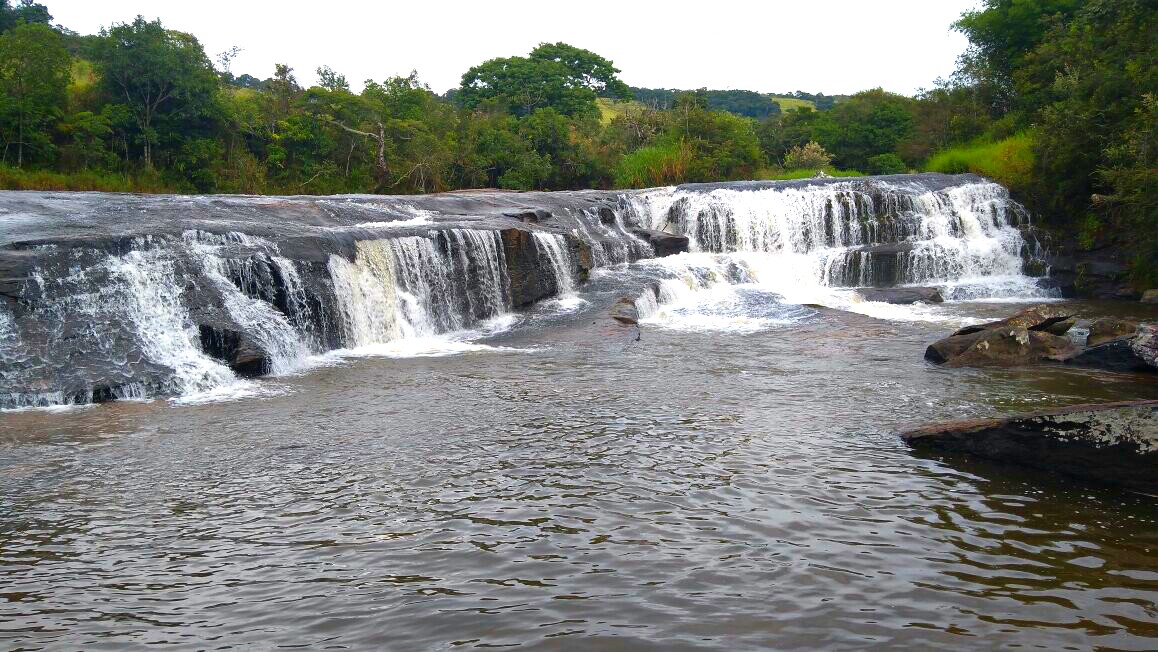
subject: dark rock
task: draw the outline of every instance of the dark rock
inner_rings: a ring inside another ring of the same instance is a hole
[[[241,376],[254,377],[269,373],[270,361],[265,351],[245,333],[202,325],[198,327],[202,350],[207,354],[222,361]]]
[[[646,229],[632,229],[632,233],[650,244],[655,252],[655,257],[662,257],[687,252],[689,247],[689,238],[685,236],[672,235],[665,232]]]
[[[605,225],[610,225],[616,223],[616,214],[614,210],[606,206],[602,206],[598,211],[600,222]]]
[[[928,346],[924,356],[926,360],[938,364],[943,364],[960,355],[981,338],[985,331],[980,331],[963,335],[955,335],[944,338]]]
[[[519,220],[525,223],[531,223],[536,224],[550,220],[553,214],[550,211],[542,209],[531,209],[533,210],[504,212],[504,216]]]
[[[627,297],[622,297],[609,309],[608,314],[618,322],[627,325],[637,325],[640,318],[639,312],[634,299]]]
[[[542,263],[543,252],[540,252],[538,242],[531,232],[516,228],[509,228],[501,231],[501,235],[510,286],[511,304],[515,307],[523,307],[545,298],[553,296],[558,292],[557,281],[549,268]]]
[[[1112,340],[1086,349],[1080,353],[1066,360],[1067,364],[1077,366],[1124,372],[1158,372],[1158,325],[1147,324],[1139,327],[1135,335]]]
[[[954,336],[975,333],[981,331],[1009,327],[1046,331],[1056,334],[1064,334],[1065,330],[1059,332],[1055,325],[1069,321],[1076,315],[1068,307],[1048,304],[1044,304],[1028,308],[1006,319],[988,323],[964,327],[953,333]]]
[[[1076,317],[1071,317],[1071,318],[1044,326],[1038,330],[1034,330],[1030,332],[1042,332],[1060,336],[1064,335],[1069,332],[1072,327],[1077,323]]]
[[[911,304],[920,302],[929,303],[940,303],[944,301],[940,289],[933,287],[899,287],[895,288],[865,288],[856,290],[863,300],[873,302],[880,302],[892,304]]]
[[[964,453],[1007,463],[1042,469],[1098,482],[1117,484],[1149,491],[1158,491],[1158,401],[1138,401],[1096,405],[1079,405],[1008,418],[974,420],[932,425],[901,433],[902,439],[915,448]]]
[[[1100,318],[1091,323],[1086,342],[1087,346],[1095,346],[1122,337],[1131,336],[1138,330],[1138,323],[1132,321],[1110,318]]]

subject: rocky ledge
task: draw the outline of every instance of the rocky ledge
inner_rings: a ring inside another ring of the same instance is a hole
[[[1120,485],[1148,492],[1158,492],[1158,400],[1091,405],[1080,405],[1006,418],[961,421],[931,425],[900,433],[901,438],[914,448],[963,453],[1002,462],[1040,469],[1103,483]]]

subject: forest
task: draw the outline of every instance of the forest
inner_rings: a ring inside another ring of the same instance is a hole
[[[50,8],[30,0],[0,0],[0,188],[263,194],[424,193],[467,188],[538,190],[655,186],[700,181],[901,173],[917,171],[974,172],[1002,182],[1045,224],[1090,249],[1122,242],[1131,249],[1133,275],[1140,286],[1158,286],[1158,61],[1158,0],[987,0],[952,25],[970,41],[955,70],[910,98],[877,88],[842,97],[800,91],[782,96],[739,90],[629,88],[610,59],[564,43],[543,43],[528,53],[481,62],[464,72],[460,86],[439,96],[415,74],[366,81],[357,93],[342,73],[322,66],[317,85],[304,88],[288,65],[274,63],[265,78],[230,71],[238,50],[208,55],[196,37],[138,17],[85,36],[53,23]]]

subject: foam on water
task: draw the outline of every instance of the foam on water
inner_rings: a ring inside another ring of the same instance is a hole
[[[720,311],[724,323],[729,323],[730,303],[720,301],[729,291],[713,287],[720,283],[754,286],[790,304],[817,304],[883,319],[958,322],[968,319],[949,306],[899,305],[864,301],[848,288],[885,285],[938,285],[947,301],[1020,301],[1049,299],[1053,294],[1022,273],[1024,250],[1032,248],[1019,230],[1029,218],[1000,185],[981,180],[933,191],[916,183],[875,180],[872,186],[854,181],[792,187],[749,189],[718,188],[710,190],[662,188],[635,194],[624,201],[641,225],[687,236],[692,254],[642,263],[688,281],[696,290],[695,299],[684,296],[668,300],[689,315],[689,302],[701,301],[702,312]],[[726,269],[743,273],[721,273]]]

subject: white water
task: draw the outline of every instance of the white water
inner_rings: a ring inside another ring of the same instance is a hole
[[[0,392],[0,407],[41,406],[91,400],[99,387],[86,387],[84,369],[51,388],[13,375],[47,368],[60,357],[60,346],[102,356],[114,371],[98,380],[118,398],[145,399],[158,393],[179,395],[188,401],[221,400],[281,390],[238,379],[229,368],[202,351],[197,323],[205,323],[207,309],[228,328],[238,328],[265,353],[272,374],[287,374],[344,357],[364,355],[406,357],[507,350],[479,344],[475,340],[513,327],[519,320],[511,311],[511,289],[500,231],[478,229],[450,229],[356,243],[352,258],[330,255],[324,278],[282,255],[275,243],[240,233],[220,235],[191,230],[178,240],[141,238],[128,254],[106,256],[99,264],[54,271],[33,277],[44,298],[37,313],[16,320],[0,305],[0,387],[36,387],[21,395]],[[568,212],[570,233],[590,246],[594,264],[624,270],[626,263],[652,253],[648,244],[631,234],[626,224],[688,235],[692,253],[636,263],[657,280],[657,293],[640,296],[638,306],[645,322],[673,328],[749,332],[783,327],[815,314],[808,303],[894,320],[968,321],[952,301],[1037,301],[1045,294],[1021,272],[1023,240],[1018,226],[1026,217],[1000,186],[980,181],[939,190],[877,180],[757,190],[718,189],[706,192],[668,187],[625,196],[615,211]],[[565,314],[587,305],[576,290],[575,263],[564,235],[537,230],[533,235],[541,269],[554,275],[556,294],[545,307]],[[851,287],[890,283],[938,285],[950,302],[939,306],[897,306],[863,301]],[[398,219],[357,223],[369,229],[414,228],[435,222],[433,213],[413,208],[361,205],[351,209]],[[149,385],[134,379],[138,369],[172,368],[167,380]],[[190,308],[186,291],[193,282],[213,288],[196,295],[217,303]],[[333,285],[333,300],[315,295]],[[43,350],[20,343],[25,334]]]
[[[397,342],[421,340],[428,343],[442,334],[458,332],[478,322],[502,316],[509,308],[509,285],[500,237],[497,231],[453,229],[427,237],[420,236],[358,242],[353,262],[336,255],[330,257],[329,268],[345,330],[344,339],[347,349],[374,349],[384,353],[408,350],[409,346]]]
[[[565,239],[562,235],[535,231],[533,234],[540,257],[552,271],[553,276],[556,282],[557,296],[564,297],[574,294],[574,283],[572,275],[572,264]]]
[[[695,296],[660,297],[658,314],[691,316],[699,305],[710,314],[714,305],[728,318],[726,303],[739,285],[776,295],[783,303],[817,304],[886,319],[956,321],[963,319],[945,307],[892,305],[863,301],[847,288],[886,284],[939,286],[947,300],[1025,301],[1046,298],[1049,294],[1023,273],[1021,253],[1026,244],[1018,227],[1027,217],[1001,186],[987,182],[969,183],[934,192],[915,184],[896,184],[877,180],[875,193],[859,182],[748,190],[716,189],[707,192],[674,188],[657,189],[627,197],[627,204],[642,226],[688,236],[692,254],[642,263],[659,268],[659,276],[679,279],[678,283],[663,282],[666,288],[688,287]],[[720,274],[725,267],[742,273]]]

